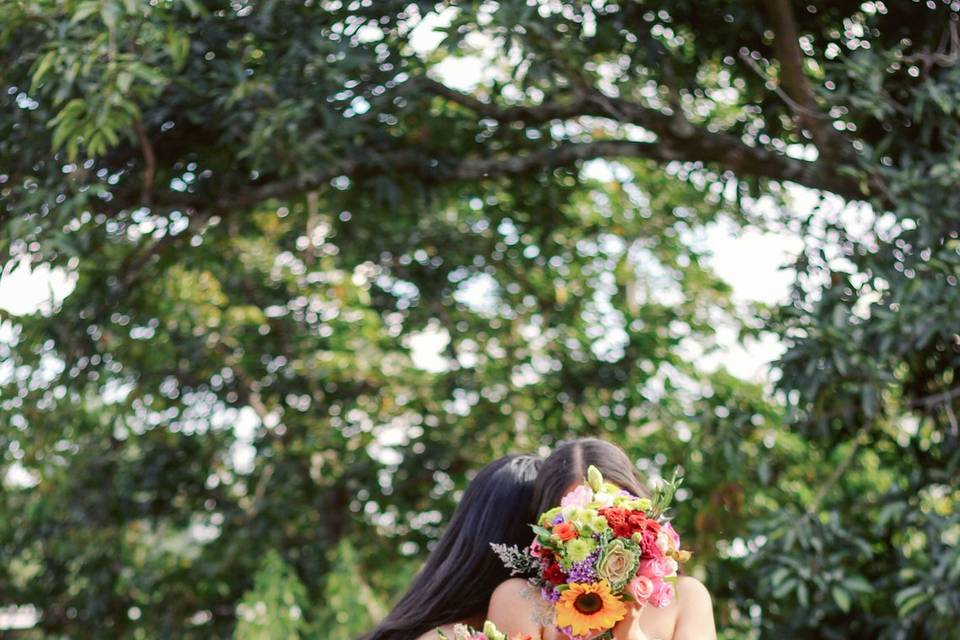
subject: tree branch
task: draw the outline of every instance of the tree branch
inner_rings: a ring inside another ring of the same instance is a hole
[[[831,157],[846,151],[847,147],[845,141],[839,140],[839,135],[832,127],[832,123],[819,108],[813,88],[803,69],[803,54],[799,46],[799,36],[789,0],[765,0],[764,5],[774,33],[773,47],[774,53],[780,65],[780,87],[789,98],[788,105],[793,111],[801,127],[808,130],[822,156]]]
[[[228,214],[268,199],[290,197],[322,188],[335,178],[344,177],[354,180],[396,174],[414,176],[428,184],[516,177],[572,165],[580,161],[601,158],[644,158],[658,162],[701,162],[743,176],[752,176],[790,182],[834,193],[851,200],[862,199],[864,195],[857,180],[840,174],[828,163],[797,160],[771,149],[748,145],[736,136],[699,128],[684,120],[679,125],[676,117],[625,99],[607,96],[598,92],[580,93],[568,100],[560,100],[536,105],[500,106],[454,90],[429,78],[415,80],[416,87],[474,111],[478,116],[494,119],[501,123],[520,122],[535,124],[587,116],[611,119],[617,122],[639,126],[656,134],[656,143],[624,140],[598,140],[587,142],[562,142],[550,147],[512,155],[506,154],[490,157],[458,157],[443,155],[429,149],[408,148],[391,151],[372,151],[359,149],[356,155],[288,178],[265,179],[245,187],[183,193],[168,190],[153,195],[152,207],[196,211],[207,215]],[[104,210],[117,211],[143,205],[140,193],[133,189],[114,193],[114,198],[103,206]]]
[[[523,122],[530,124],[539,124],[551,121],[587,116],[612,119],[622,123],[634,124],[662,136],[675,137],[685,139],[697,134],[689,127],[677,127],[677,117],[621,98],[607,96],[599,92],[586,93],[580,92],[570,99],[533,105],[523,105],[503,107],[452,89],[429,78],[423,77],[417,81],[417,87],[468,108],[481,116],[490,118],[502,123]],[[699,135],[715,135],[702,130]]]
[[[138,280],[143,270],[153,258],[161,254],[170,246],[178,242],[182,236],[169,234],[153,242],[142,250],[133,252],[124,261],[120,269],[118,281],[120,290],[127,290]]]
[[[545,103],[537,105],[526,105],[503,107],[450,88],[426,76],[422,76],[411,84],[417,89],[423,90],[465,107],[479,115],[503,122],[526,122],[532,124],[547,122],[556,119],[564,119],[587,115],[605,116],[609,115],[598,111],[590,112],[589,96],[579,95],[566,101]]]
[[[707,134],[684,140],[665,140],[653,143],[618,140],[605,140],[577,143],[566,143],[521,155],[473,158],[435,157],[424,151],[406,150],[381,153],[367,153],[363,157],[350,159],[287,179],[231,193],[210,203],[217,210],[227,211],[252,205],[267,199],[285,197],[319,188],[338,176],[360,179],[393,174],[414,175],[429,183],[439,184],[453,182],[515,177],[572,165],[579,161],[601,158],[644,158],[664,163],[673,161],[713,163],[734,173],[792,182],[836,193],[851,200],[863,197],[857,183],[813,163],[797,160],[765,149],[748,146],[735,137],[722,134]],[[192,204],[198,209],[204,208],[201,200]],[[175,194],[180,201],[189,202],[182,194]]]
[[[156,171],[156,155],[142,120],[138,118],[134,123],[134,129],[137,135],[141,148],[144,160],[144,169],[142,191],[141,198],[146,206],[150,204]]]
[[[843,477],[855,459],[873,426],[872,420],[868,420],[859,429],[854,439],[850,451],[836,467],[831,475],[822,485],[820,489],[806,510],[803,519],[807,519],[816,515],[826,497],[832,489]]]
[[[479,115],[502,123],[519,122],[533,124],[585,116],[605,118],[642,127],[658,135],[657,145],[666,147],[660,155],[667,160],[701,161],[716,164],[735,173],[795,182],[809,187],[833,192],[848,199],[861,199],[864,195],[856,181],[837,176],[834,168],[789,158],[778,152],[760,147],[752,147],[733,135],[711,132],[697,127],[682,117],[667,114],[622,98],[610,97],[600,93],[580,94],[570,100],[531,105],[502,107],[452,89],[429,78],[424,78],[420,80],[421,88],[470,109]],[[824,127],[831,139],[839,138],[823,113],[805,109],[808,119],[815,114],[816,125]],[[845,141],[837,140],[844,150],[848,148]],[[811,101],[814,94],[807,84]],[[818,109],[814,100],[811,107]]]

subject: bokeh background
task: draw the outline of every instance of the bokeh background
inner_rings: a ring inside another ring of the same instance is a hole
[[[0,636],[27,638],[355,638],[382,616],[416,571],[476,469],[507,451],[547,451],[562,438],[597,435],[623,446],[652,483],[678,467],[687,476],[675,508],[677,526],[695,553],[690,570],[712,590],[721,638],[956,638],[960,593],[958,482],[960,203],[960,2],[862,2],[574,0],[446,2],[393,1],[1,0],[0,10]]]

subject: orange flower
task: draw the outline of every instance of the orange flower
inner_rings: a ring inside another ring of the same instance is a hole
[[[569,522],[564,522],[553,528],[553,533],[559,537],[563,541],[569,540],[577,536],[577,533],[575,525]]]
[[[570,583],[568,589],[563,591],[556,605],[556,625],[561,628],[569,628],[574,636],[586,636],[610,629],[627,615],[627,607],[620,599],[613,595],[606,580],[595,583]]]

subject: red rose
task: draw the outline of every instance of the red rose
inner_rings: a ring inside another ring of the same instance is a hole
[[[566,575],[559,564],[555,563],[548,567],[544,574],[544,578],[548,581],[556,585],[563,584],[567,579]]]

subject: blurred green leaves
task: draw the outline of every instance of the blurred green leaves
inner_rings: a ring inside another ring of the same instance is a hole
[[[945,49],[957,12],[943,4],[818,3],[793,14],[820,115],[850,148],[816,154],[795,110],[770,85],[782,79],[765,14],[750,4],[727,2],[462,3],[438,18],[433,2],[215,4],[102,0],[94,2],[0,2],[0,245],[5,259],[47,263],[77,274],[76,290],[49,315],[0,316],[0,556],[0,603],[34,604],[45,637],[356,637],[408,583],[477,467],[510,450],[543,450],[569,436],[600,435],[622,445],[651,479],[678,465],[686,478],[674,501],[676,522],[696,551],[694,571],[712,590],[723,638],[949,638],[960,599],[957,414],[958,159],[960,75]],[[718,223],[787,231],[802,239],[789,298],[780,307],[746,306],[711,269],[703,236]],[[731,338],[774,335],[786,348],[768,387],[707,366]],[[827,194],[806,214],[783,181],[824,182],[864,201],[846,206]],[[551,153],[600,141],[644,154],[553,163]],[[422,45],[427,15],[448,38],[435,50]],[[489,75],[460,77],[473,64]]]
[[[238,623],[234,636],[235,640],[267,640],[271,639],[296,640],[307,636],[308,624],[305,618],[309,605],[305,588],[277,552],[271,551],[264,558],[260,568],[254,578],[254,586],[238,605]]]
[[[39,3],[11,3],[4,21],[7,26],[0,38],[10,38],[10,30],[19,29],[52,36],[39,51],[24,56],[24,61],[35,55],[29,91],[38,98],[47,99],[56,110],[48,125],[53,129],[51,142],[53,152],[64,148],[68,160],[75,161],[81,149],[90,157],[101,156],[120,143],[121,137],[130,135],[141,114],[141,105],[155,99],[169,81],[169,73],[182,69],[189,51],[189,36],[175,28],[172,15],[177,9],[177,3],[154,4],[116,0],[89,0],[81,2],[60,3],[59,9],[45,14]]]

